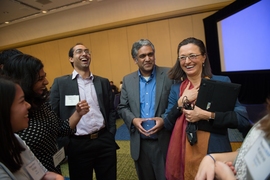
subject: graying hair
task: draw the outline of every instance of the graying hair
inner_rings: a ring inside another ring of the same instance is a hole
[[[143,46],[150,46],[155,54],[155,48],[153,44],[147,39],[140,39],[140,40],[135,42],[132,47],[131,52],[132,58],[135,59],[136,59],[136,58],[138,54],[138,50]]]

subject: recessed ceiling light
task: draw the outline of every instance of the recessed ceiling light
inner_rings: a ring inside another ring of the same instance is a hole
[[[8,20],[6,23],[5,21],[5,24],[9,24]]]
[[[45,14],[48,12],[45,10],[43,10],[42,13]]]

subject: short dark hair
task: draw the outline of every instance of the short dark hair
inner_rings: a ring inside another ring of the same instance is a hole
[[[0,149],[0,162],[1,162],[12,172],[14,172],[20,169],[23,163],[21,158],[20,153],[25,150],[24,148],[19,142],[15,136],[11,125],[11,116],[10,118],[11,112],[11,107],[15,98],[16,92],[16,84],[13,82],[1,76],[0,79],[0,133],[1,131],[0,140],[0,144],[2,145]]]
[[[85,45],[82,43],[77,43],[77,44],[71,47],[68,53],[68,56],[69,58],[73,58],[74,52],[74,47],[78,45]],[[72,66],[73,68],[74,66],[72,62],[70,62]]]
[[[199,39],[197,39],[193,37],[190,37],[186,39],[179,43],[177,50],[177,58],[174,66],[169,70],[168,75],[170,79],[175,80],[185,80],[187,77],[185,73],[181,67],[178,59],[180,48],[185,45],[190,44],[190,43],[195,45],[198,46],[200,51],[201,55],[205,55],[206,57],[204,64],[204,65],[201,76],[203,77],[207,77],[211,78],[212,76],[211,68],[210,66],[210,62],[207,53],[206,48],[203,42]]]

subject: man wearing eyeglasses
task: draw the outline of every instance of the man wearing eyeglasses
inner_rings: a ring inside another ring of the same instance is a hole
[[[69,138],[69,143],[67,148],[68,152],[69,173],[71,180],[75,180],[92,179],[93,175],[93,170],[95,170],[96,178],[102,180],[116,180],[116,150],[120,148],[115,141],[116,125],[115,123],[117,115],[114,107],[112,90],[108,79],[94,75],[90,72],[91,55],[89,50],[82,44],[77,44],[69,50],[69,61],[74,69],[71,75],[63,76],[55,79],[51,89],[50,101],[54,110],[59,116],[62,119],[66,119],[74,112],[77,101],[85,99],[88,103],[90,107],[90,111],[82,117],[76,127],[76,133]]]
[[[170,137],[170,133],[163,128],[163,120],[161,116],[165,111],[172,82],[167,76],[168,68],[164,67],[160,67],[155,64],[155,49],[153,44],[147,39],[141,39],[134,43],[131,50],[132,58],[138,66],[139,70],[124,77],[121,91],[120,102],[118,106],[118,112],[120,116],[124,121],[128,128],[130,133],[130,137],[131,155],[134,161],[139,180],[165,180],[165,160],[167,152],[167,149]]]

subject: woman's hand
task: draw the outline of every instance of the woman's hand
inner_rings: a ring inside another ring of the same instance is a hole
[[[86,100],[84,100],[80,101],[78,104],[77,102],[76,109],[77,113],[81,116],[85,115],[86,114],[89,112],[90,107],[87,102]]]
[[[182,95],[178,100],[178,106],[183,106],[183,98],[186,97],[187,97],[187,98],[189,102],[194,102],[192,101],[196,100],[198,93],[198,88],[200,87],[193,87],[191,90],[190,87],[191,83],[189,82]]]
[[[216,161],[215,166],[215,175],[216,179],[221,180],[236,180],[236,178],[233,171],[232,170],[226,163],[220,161]]]
[[[64,180],[64,177],[59,174],[52,172],[45,172],[47,173],[43,176],[42,180]]]
[[[215,175],[215,163],[213,159],[209,156],[205,156],[201,162],[197,173],[195,179],[196,180],[213,180]]]
[[[226,165],[228,165],[234,174],[235,175],[236,175],[236,171],[234,166],[232,162],[225,162]]]
[[[209,116],[204,117],[206,116],[202,115],[204,114],[204,110],[203,110],[197,106],[196,107],[195,105],[193,110],[189,110],[183,109],[183,112],[185,116],[187,121],[190,122],[192,122],[193,123],[205,118],[207,118],[207,121]]]

